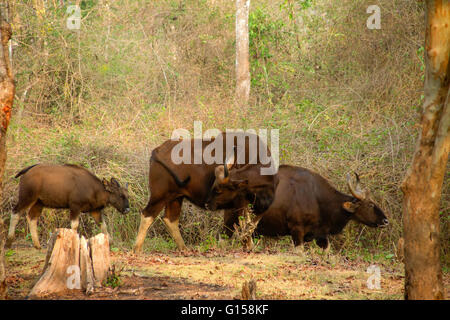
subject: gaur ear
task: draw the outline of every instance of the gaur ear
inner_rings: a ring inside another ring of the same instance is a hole
[[[242,188],[247,186],[248,184],[248,180],[232,180],[233,186],[237,187],[238,188]]]
[[[111,192],[110,182],[108,182],[108,180],[104,178],[103,178],[102,182],[105,189],[107,191]]]
[[[342,206],[347,212],[354,213],[360,205],[360,202],[352,203],[354,202],[344,202],[342,205]]]

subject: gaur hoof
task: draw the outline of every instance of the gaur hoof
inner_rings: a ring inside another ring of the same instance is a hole
[[[327,239],[325,238],[318,238],[320,239],[316,239],[316,243],[320,248],[325,250],[329,247],[329,243]]]

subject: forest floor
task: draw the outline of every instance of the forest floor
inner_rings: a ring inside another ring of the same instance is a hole
[[[262,252],[245,253],[237,249],[215,249],[204,252],[194,249],[190,252],[182,253],[175,251],[164,253],[146,253],[138,255],[122,249],[111,253],[112,262],[115,266],[120,282],[119,286],[98,288],[89,296],[78,290],[71,290],[57,296],[49,296],[45,299],[78,299],[82,300],[123,299],[159,299],[163,300],[176,299],[239,299],[243,282],[252,279],[256,280],[257,288],[256,295],[257,299],[339,299],[403,299],[403,290],[404,274],[402,264],[398,262],[374,264],[380,267],[380,289],[368,289],[367,281],[371,275],[366,272],[371,263],[360,261],[350,261],[336,254],[322,255],[307,251],[301,252],[293,250],[286,252],[279,252],[269,249]],[[9,299],[26,299],[29,292],[39,277],[44,264],[46,249],[36,250],[27,242],[18,242],[7,252],[7,283],[9,287]],[[448,273],[443,275],[446,291],[446,298],[449,299],[450,278]]]

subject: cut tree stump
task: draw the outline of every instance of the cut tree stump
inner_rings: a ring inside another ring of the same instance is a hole
[[[249,281],[245,281],[243,284],[241,294],[241,299],[244,300],[255,300],[256,298],[256,282],[255,280],[251,280]]]
[[[110,263],[109,254],[109,245],[108,236],[102,233],[87,240],[83,237],[80,238],[76,231],[71,229],[59,228],[52,236],[49,242],[48,249],[43,271],[39,279],[34,286],[28,296],[30,298],[40,298],[50,294],[56,294],[65,292],[74,289],[82,289],[88,294],[92,292],[95,287],[100,287],[102,282],[106,278]]]

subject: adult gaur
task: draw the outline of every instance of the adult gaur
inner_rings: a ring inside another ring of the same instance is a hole
[[[165,215],[163,220],[176,244],[179,250],[185,250],[186,247],[179,230],[179,220],[183,199],[187,199],[198,207],[205,208],[205,204],[215,179],[215,174],[217,162],[204,161],[202,157],[204,153],[210,153],[222,164],[229,158],[236,159],[235,169],[249,170],[259,175],[261,168],[272,166],[270,151],[265,143],[256,134],[240,132],[225,132],[212,139],[188,139],[177,141],[169,140],[153,150],[150,160],[149,182],[150,198],[148,203],[142,212],[140,225],[134,248],[135,252],[140,252],[148,229],[162,209],[165,208]],[[266,210],[272,201],[274,188],[273,175],[268,175],[263,186],[260,186],[264,193],[258,193],[258,198],[254,200],[261,204],[260,212]],[[182,155],[187,161],[180,163],[174,164],[174,151],[181,142],[185,143],[187,154]],[[248,203],[246,199],[240,199],[240,203],[234,202],[233,209],[245,208]],[[232,207],[228,205],[223,207],[218,206],[213,209],[228,209]],[[195,163],[195,157],[201,160]],[[265,152],[260,152],[261,148]]]
[[[267,211],[263,213],[255,232],[261,235],[276,237],[280,236],[291,235],[295,246],[315,239],[317,244],[324,249],[328,247],[328,235],[339,234],[351,219],[371,227],[383,227],[387,225],[388,221],[383,211],[368,197],[368,193],[362,189],[358,175],[356,174],[356,186],[352,185],[349,174],[347,177],[347,184],[352,195],[343,194],[334,188],[325,178],[305,168],[287,165],[281,165],[276,176],[275,197]],[[243,187],[250,181],[241,177],[235,177],[231,173],[229,179],[224,181],[223,175],[218,174],[210,197],[207,203],[214,208],[231,202],[240,197],[251,197],[251,193]],[[230,237],[234,230],[234,224],[238,224],[238,220],[241,213],[235,210],[230,210],[225,213],[224,220],[226,232]]]

